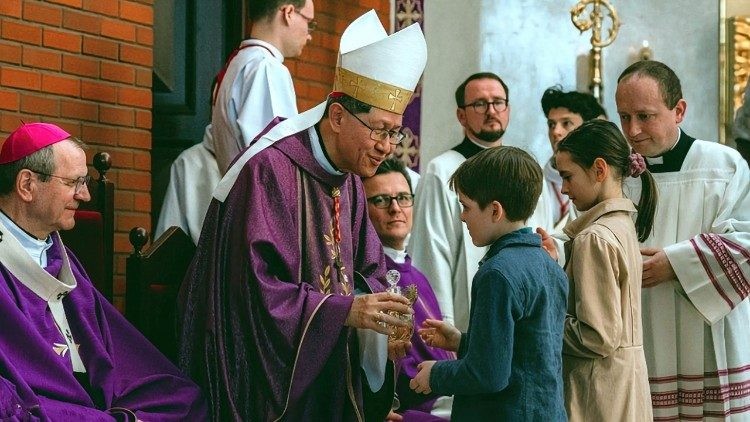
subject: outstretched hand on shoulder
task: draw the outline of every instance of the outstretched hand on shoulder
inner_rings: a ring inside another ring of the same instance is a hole
[[[642,288],[648,288],[653,287],[667,281],[677,279],[676,274],[666,254],[663,249],[653,248],[641,248],[641,254],[643,258]]]
[[[541,246],[550,256],[554,261],[558,261],[559,255],[554,239],[541,227],[536,227],[536,233],[540,235],[541,239]]]

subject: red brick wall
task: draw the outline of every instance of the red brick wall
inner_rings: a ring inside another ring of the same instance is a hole
[[[131,249],[126,232],[136,225],[150,227],[151,198],[150,191],[151,108],[152,104],[151,85],[153,30],[153,0],[0,0],[0,140],[4,138],[23,121],[44,121],[56,123],[92,146],[87,153],[89,161],[96,152],[105,151],[111,154],[113,165],[108,177],[115,182],[116,234],[115,287],[116,303],[122,310],[125,258]],[[90,174],[96,174],[92,167]]]
[[[312,39],[305,48],[300,58],[284,60],[291,72],[295,86],[299,111],[304,111],[320,103],[332,89],[335,67],[340,37],[346,27],[355,19],[370,9],[376,10],[386,30],[390,30],[390,7],[391,0],[351,0],[347,1],[335,0],[314,0],[315,8],[315,19],[318,23],[318,28],[312,33]]]

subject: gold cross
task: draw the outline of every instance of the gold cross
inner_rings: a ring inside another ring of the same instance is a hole
[[[364,86],[362,85],[363,79],[360,77],[355,78],[357,79],[353,79],[349,81],[349,85],[354,87],[354,93],[351,95],[356,98],[359,87],[364,89]]]
[[[403,103],[403,97],[401,94],[401,90],[399,89],[395,89],[395,93],[396,94],[388,92],[388,98],[389,100],[393,100],[393,102],[390,108],[390,111],[393,111],[395,108],[395,104],[397,100],[399,103]]]

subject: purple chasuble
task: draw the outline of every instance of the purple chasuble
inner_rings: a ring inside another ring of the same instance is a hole
[[[411,258],[407,255],[404,263],[398,264],[385,255],[387,270],[398,270],[401,276],[398,285],[403,289],[413,284],[417,287],[418,295],[417,301],[413,304],[415,330],[411,338],[412,347],[398,364],[400,370],[397,381],[397,392],[401,406],[398,410],[404,417],[404,421],[442,421],[443,419],[429,414],[438,395],[434,394],[426,395],[415,393],[409,386],[409,381],[418,373],[417,364],[427,360],[448,360],[455,359],[455,354],[442,349],[426,345],[422,340],[416,330],[421,327],[426,319],[442,320],[442,315],[435,295],[426,277],[411,265]]]
[[[366,200],[359,177],[349,174],[337,176],[327,173],[314,159],[307,130],[276,142],[255,155],[245,164],[224,203],[213,200],[207,213],[195,257],[181,289],[179,303],[183,323],[180,337],[180,364],[205,389],[214,420],[315,420],[336,421],[363,420],[362,385],[355,331],[344,325],[353,300],[355,272],[361,274],[372,291],[383,291],[385,266],[380,242],[366,214]],[[334,238],[334,191],[339,191],[340,211],[340,243]]]
[[[16,278],[4,265],[0,265],[0,383],[0,420],[6,421],[98,421],[115,420],[114,415],[120,420],[166,421],[200,420],[206,418],[206,405],[197,386],[183,375],[96,291],[81,265],[69,250],[65,248],[77,286],[62,301],[71,331],[86,372],[75,374],[65,340],[56,325],[47,303]],[[48,251],[48,273],[57,278],[61,269],[63,244],[53,235],[53,245]]]

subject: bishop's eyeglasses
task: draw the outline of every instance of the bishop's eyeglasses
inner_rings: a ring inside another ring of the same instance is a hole
[[[76,195],[81,193],[84,186],[88,186],[91,181],[91,176],[83,176],[76,178],[69,178],[46,173],[38,171],[32,169],[28,169],[32,172],[41,175],[45,176],[59,179],[65,185],[70,187],[74,187],[74,192]]]
[[[400,130],[392,130],[373,128],[366,123],[358,117],[342,104],[339,103],[343,108],[363,125],[371,131],[370,136],[371,139],[380,142],[387,139],[391,145],[398,145],[403,139],[406,135]]]
[[[385,209],[389,208],[394,200],[396,201],[400,208],[407,208],[413,206],[414,196],[413,194],[405,193],[401,193],[396,196],[391,196],[384,194],[374,196],[366,199],[369,202],[377,208]]]

